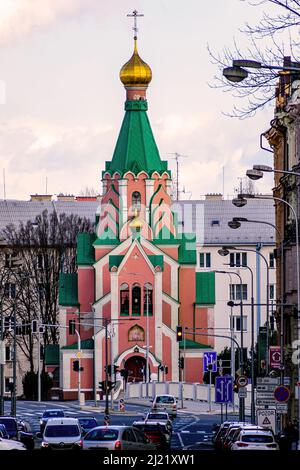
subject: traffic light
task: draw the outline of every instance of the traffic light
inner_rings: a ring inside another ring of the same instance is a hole
[[[37,320],[32,320],[31,325],[31,329],[32,333],[37,333],[37,330],[38,324]]]
[[[176,329],[176,338],[177,342],[179,342],[183,340],[183,331],[182,326],[177,326]]]
[[[182,357],[184,356],[180,357],[178,361],[178,365],[180,369],[184,369],[184,357]]]
[[[168,366],[165,366],[164,370],[165,368],[165,373],[167,376],[168,372]]]
[[[103,382],[99,382],[99,386],[105,393],[106,391],[108,392],[112,390],[116,385],[116,382],[109,381],[108,380],[106,384],[106,381],[101,381]]]
[[[111,365],[107,365],[109,366],[104,366],[104,372],[106,372],[107,370],[108,375],[111,375]]]
[[[234,381],[233,390],[235,393],[238,393],[239,388],[236,382],[237,381]]]
[[[100,389],[104,391],[105,389],[105,381],[101,381],[100,383],[99,381],[99,385]]]
[[[75,360],[74,362],[73,360],[73,371],[79,372],[80,368],[79,367],[79,360]]]
[[[69,334],[71,335],[75,334],[75,320],[69,320]]]

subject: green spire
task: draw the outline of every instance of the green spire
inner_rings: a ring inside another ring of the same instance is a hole
[[[143,100],[127,100],[125,103],[125,114],[119,135],[111,162],[106,162],[106,171],[112,172],[119,171],[122,175],[127,171],[131,171],[136,174],[143,170],[150,174],[154,171],[161,173],[168,170],[167,165],[167,161],[162,161],[153,135],[147,113],[147,101]]]

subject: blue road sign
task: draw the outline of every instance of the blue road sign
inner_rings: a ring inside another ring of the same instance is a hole
[[[289,389],[285,386],[279,386],[275,388],[274,395],[275,400],[282,403],[286,403],[289,399],[290,397],[290,393]]]
[[[217,353],[218,352],[214,351],[203,352],[203,358],[204,372],[208,372],[209,371],[213,372],[217,372]],[[208,367],[211,366],[213,367]]]
[[[231,403],[233,402],[233,377],[228,375],[224,376],[216,377],[215,382],[215,402],[218,403],[222,404]]]

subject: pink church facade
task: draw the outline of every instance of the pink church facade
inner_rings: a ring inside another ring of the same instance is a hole
[[[60,389],[63,398],[75,398],[77,393],[78,372],[73,371],[73,362],[80,355],[81,379],[81,388],[89,398],[99,389],[99,382],[105,380],[104,368],[108,356],[108,363],[128,372],[128,381],[144,381],[146,376],[147,345],[148,353],[149,377],[153,380],[162,380],[161,366],[168,366],[164,380],[179,382],[183,376],[178,363],[183,354],[183,343],[176,342],[176,325],[190,328],[186,338],[184,379],[188,382],[201,382],[203,374],[202,365],[202,352],[213,346],[212,337],[196,336],[197,328],[204,333],[206,328],[213,326],[214,305],[207,295],[207,289],[214,289],[214,285],[203,281],[196,272],[196,241],[194,233],[178,233],[170,195],[171,185],[171,175],[166,161],[161,160],[147,115],[148,103],[146,99],[146,90],[151,78],[150,67],[139,58],[135,37],[135,46],[133,56],[121,70],[120,76],[126,90],[125,114],[113,156],[102,173],[103,195],[96,218],[95,234],[80,233],[78,237],[77,254],[77,274],[62,273],[60,279],[60,324],[65,327],[60,335]],[[78,349],[77,334],[70,334],[69,325],[73,319],[81,339],[81,354],[76,356]],[[106,326],[109,339],[105,342]]]

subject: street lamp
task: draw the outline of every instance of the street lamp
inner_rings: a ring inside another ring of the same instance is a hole
[[[264,64],[260,62],[252,60],[243,59],[241,60],[233,60],[231,67],[227,67],[223,69],[223,75],[228,81],[236,83],[240,82],[247,78],[249,73],[245,68],[262,69],[295,72],[300,74],[300,68],[291,66],[276,66]]]

